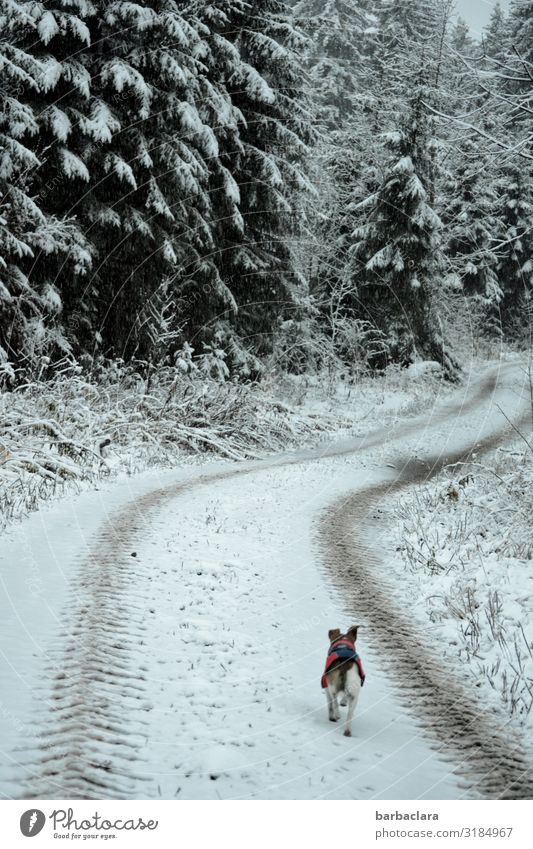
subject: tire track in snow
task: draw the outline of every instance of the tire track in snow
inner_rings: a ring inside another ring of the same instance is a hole
[[[407,461],[394,480],[365,488],[343,497],[324,511],[319,524],[319,537],[325,563],[338,590],[365,624],[372,643],[404,704],[415,708],[423,728],[439,745],[439,752],[457,765],[453,771],[464,780],[466,788],[481,798],[502,799],[533,799],[533,764],[525,758],[523,742],[509,730],[504,735],[495,727],[493,714],[484,714],[482,706],[466,692],[456,677],[431,648],[423,645],[421,636],[403,611],[394,602],[394,585],[388,584],[378,556],[369,542],[371,531],[379,533],[372,524],[372,516],[381,501],[409,486],[422,484],[438,474],[446,465],[468,460],[473,450],[479,455],[497,447],[510,434],[509,426],[469,448],[431,456],[425,460]],[[521,423],[527,424],[528,416],[524,416]]]
[[[170,501],[197,486],[262,470],[352,454],[391,441],[391,429],[380,429],[368,437],[253,462],[245,462],[225,470],[201,474],[187,481],[156,489],[134,500],[109,518],[98,533],[80,567],[77,579],[70,592],[68,621],[57,648],[51,651],[47,674],[48,689],[40,695],[50,708],[39,736],[43,741],[40,761],[32,766],[34,773],[25,783],[24,798],[128,798],[145,778],[135,770],[140,767],[139,750],[146,737],[143,710],[148,709],[150,697],[142,669],[133,658],[142,646],[145,614],[144,599],[136,588],[136,578],[142,574],[143,565],[133,556],[137,541],[143,537],[154,514]],[[358,516],[362,523],[381,494],[375,488],[365,495],[366,500],[360,513],[354,513],[355,505],[344,501],[344,510],[334,509],[331,515],[337,527],[337,537],[325,536],[339,576],[353,568],[344,555],[347,546],[353,560],[348,528]],[[445,406],[429,418],[430,425],[466,414],[491,397],[501,372],[499,367],[481,383],[471,397]],[[420,420],[410,420],[392,433],[393,441],[420,431]],[[420,677],[419,692],[430,700],[434,680]],[[426,471],[406,470],[404,475],[411,481],[425,479]],[[357,543],[360,561],[367,557],[364,547]],[[373,599],[368,598],[369,610],[374,610]]]

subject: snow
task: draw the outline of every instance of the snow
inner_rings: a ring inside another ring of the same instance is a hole
[[[62,309],[62,303],[60,294],[54,286],[50,284],[47,284],[44,289],[42,295],[42,299],[48,311],[54,313],[59,314]]]
[[[191,104],[184,102],[179,105],[179,112],[184,132],[189,131],[194,134],[197,133],[202,133],[205,129],[196,109]]]
[[[59,33],[60,29],[52,12],[45,12],[40,19],[37,25],[37,30],[44,44],[48,44],[54,36]]]
[[[62,67],[61,63],[51,56],[47,56],[41,61],[42,73],[40,78],[40,82],[44,92],[47,92],[55,88],[56,85],[61,77],[62,71]]]
[[[404,708],[395,703],[364,638],[359,647],[370,672],[358,708],[356,737],[348,742],[337,727],[328,723],[320,682],[328,628],[350,618],[326,585],[311,544],[312,528],[307,505],[299,506],[295,495],[314,483],[324,490],[310,499],[313,512],[339,491],[337,474],[325,476],[310,467],[294,477],[294,470],[271,471],[197,490],[160,513],[142,544],[136,547],[135,574],[130,602],[143,607],[143,631],[131,661],[143,667],[146,691],[139,705],[145,741],[135,771],[139,781],[131,797],[196,798],[411,798],[420,795],[454,798],[460,792],[446,765],[424,743]],[[39,746],[43,743],[39,711],[32,702],[37,682],[41,710],[47,706],[46,685],[42,673],[58,655],[58,633],[70,629],[67,608],[69,586],[102,518],[118,509],[135,495],[186,476],[174,473],[162,475],[147,474],[43,511],[12,533],[10,542],[3,550],[2,588],[9,612],[2,622],[2,713],[7,738],[1,742],[0,789],[4,796],[18,795],[26,774],[40,761]],[[343,485],[353,485],[353,468],[345,469]],[[303,657],[289,649],[295,639]],[[61,797],[61,781],[50,792]],[[105,759],[105,743],[95,755]],[[195,475],[213,470],[212,464]],[[289,661],[280,663],[288,649]]]
[[[437,362],[433,361],[421,361],[411,364],[407,367],[406,372],[409,377],[415,380],[425,376],[429,373],[439,374],[442,370],[442,366]]]
[[[114,133],[118,133],[121,127],[120,122],[113,114],[109,108],[104,102],[101,101],[94,104],[91,110],[90,119],[80,115],[80,124],[86,133],[92,137],[96,142],[103,143],[107,143],[111,142]]]
[[[156,179],[152,177],[149,182],[148,194],[146,202],[147,208],[153,210],[166,218],[170,221],[174,221],[175,219],[173,212],[166,202],[165,197],[158,185]],[[174,262],[176,258],[174,254]]]
[[[131,186],[133,189],[137,189],[137,183],[132,169],[129,163],[115,153],[108,153],[104,159],[104,170],[108,173],[113,172],[119,180],[124,182]]]
[[[115,90],[119,94],[126,89],[131,88],[139,98],[141,105],[139,115],[144,118],[148,116],[153,92],[141,73],[133,67],[120,59],[113,59],[105,64],[102,71],[102,81],[113,86]]]
[[[381,268],[386,268],[389,264],[391,260],[392,249],[390,245],[386,245],[385,247],[376,252],[366,264],[366,268],[370,271]],[[399,266],[397,261],[395,267]],[[403,268],[403,261],[402,266]]]
[[[460,662],[463,675],[467,675],[502,723],[511,723],[518,728],[531,728],[533,721],[533,575],[531,571],[533,540],[530,523],[533,474],[530,450],[518,436],[511,445],[499,448],[487,458],[473,458],[471,462],[453,466],[429,484],[381,504],[389,519],[387,571],[394,572],[404,600],[417,596],[421,601],[414,611],[422,630],[431,627],[441,647],[442,655],[455,665]]]
[[[423,185],[417,175],[412,175],[407,182],[405,189],[405,194],[411,198],[423,201],[427,200],[427,193]],[[422,210],[417,210],[415,222],[422,226],[425,220],[429,215],[429,208],[422,207]],[[397,170],[400,163],[398,163]]]
[[[86,45],[89,45],[91,41],[90,29],[84,21],[73,15],[69,16],[69,24],[72,31],[75,36]]]
[[[165,798],[338,798],[412,798],[416,796],[454,798],[461,792],[447,765],[421,740],[415,724],[395,701],[364,636],[358,647],[371,671],[357,710],[355,738],[347,742],[338,726],[327,722],[325,700],[320,684],[329,628],[352,621],[337,597],[329,590],[313,547],[313,516],[338,492],[353,485],[353,469],[347,468],[340,477],[309,466],[263,472],[198,489],[160,514],[149,538],[136,553],[146,578],[137,588],[151,612],[143,638],[147,685],[153,706],[146,713],[146,744],[141,750],[137,772],[148,781],[141,792]],[[296,493],[310,493],[302,502]],[[164,575],[164,592],[158,584]]]
[[[223,167],[221,170],[223,175],[225,192],[229,200],[238,205],[241,200],[240,190],[238,185],[231,173],[227,168]]]
[[[392,169],[392,171],[397,172],[404,174],[412,174],[414,170],[413,162],[410,156],[404,156],[399,160]],[[415,175],[412,180],[416,186],[419,182]],[[417,196],[416,192],[412,191],[413,196]]]
[[[51,130],[57,139],[62,142],[66,142],[72,130],[72,124],[67,114],[61,109],[53,105],[43,111],[43,118],[48,124]]]
[[[239,68],[239,74],[241,77],[240,83],[244,86],[247,93],[252,99],[265,104],[273,104],[276,100],[276,94],[261,74],[251,65],[241,60]]]
[[[220,462],[101,483],[99,490],[46,507],[9,532],[1,552],[3,606],[8,612],[1,622],[0,713],[4,719],[0,787],[5,798],[33,791],[31,775],[44,758],[54,757],[54,746],[40,750],[50,729],[51,674],[64,668],[69,634],[83,657],[83,627],[89,627],[96,658],[103,649],[112,674],[114,659],[90,624],[102,609],[120,623],[132,680],[108,707],[133,750],[133,762],[113,775],[114,794],[126,798],[463,798],[466,792],[441,753],[430,746],[416,720],[400,702],[374,648],[371,623],[363,622],[358,645],[368,674],[357,709],[352,740],[344,738],[339,727],[328,722],[320,680],[330,627],[346,627],[365,614],[350,607],[331,584],[317,537],[317,522],[325,507],[343,495],[390,477],[398,456],[412,456],[469,443],[502,426],[498,403],[512,416],[525,403],[520,393],[521,363],[493,367],[498,382],[493,395],[470,410],[461,404],[477,391],[474,378],[445,403],[421,416],[363,437],[238,465]],[[91,571],[97,536],[103,522],[133,509],[137,530],[115,557],[110,572],[129,576],[117,595],[98,585],[99,575]],[[92,718],[76,707],[84,731],[77,744],[90,753],[91,764],[113,762],[114,750],[108,738],[92,734]],[[148,513],[132,504],[143,495],[183,484]],[[63,773],[38,785],[41,795],[64,797]],[[60,719],[58,747],[68,746],[69,724]]]
[[[63,171],[66,177],[71,178],[76,177],[88,182],[90,178],[89,172],[84,162],[75,154],[71,151],[65,148],[60,148],[59,154],[62,164]]]

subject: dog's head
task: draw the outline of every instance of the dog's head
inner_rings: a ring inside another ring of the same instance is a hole
[[[346,637],[346,638],[355,643],[357,639],[358,629],[359,626],[351,626],[346,633],[347,634],[342,635],[340,629],[337,628],[328,630],[328,636],[330,644],[337,640],[342,636]]]

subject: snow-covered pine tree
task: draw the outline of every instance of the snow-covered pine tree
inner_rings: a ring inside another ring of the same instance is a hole
[[[533,33],[533,0],[514,0],[507,18],[499,6],[495,7],[481,45],[479,59],[468,64],[471,76],[477,84],[477,97],[470,102],[470,111],[478,129],[477,136],[484,140],[497,139],[493,146],[499,154],[506,147],[513,153],[517,151],[526,158],[531,158],[533,149],[530,127],[533,80],[533,49],[530,44]]]
[[[225,137],[217,130],[221,152],[219,165],[213,176],[219,225],[215,232],[216,250],[214,257],[221,280],[232,294],[236,308],[222,312],[213,324],[218,343],[229,349],[232,359],[246,369],[247,349],[258,355],[269,351],[278,322],[295,309],[299,290],[306,285],[298,274],[293,247],[301,222],[299,199],[308,186],[303,167],[311,132],[302,85],[303,73],[296,54],[302,39],[290,22],[286,5],[276,0],[262,0],[251,5],[247,2],[215,0],[200,16],[210,29],[214,56],[218,58],[211,70],[211,81],[222,73],[231,99],[230,123],[238,120],[238,137],[233,128]]]
[[[383,153],[380,145],[377,149],[362,148],[361,138],[349,149],[344,143],[336,149],[332,141],[321,157],[320,178],[324,181],[315,206],[315,228],[316,248],[307,252],[310,265],[309,277],[312,297],[319,311],[319,317],[325,336],[325,349],[348,369],[356,369],[372,359],[375,349],[372,345],[364,352],[359,345],[357,352],[348,342],[348,337],[355,338],[357,327],[364,325],[367,338],[378,338],[381,334],[361,307],[360,296],[353,271],[351,250],[354,232],[367,219],[361,203],[378,190],[380,173],[377,157]],[[356,355],[360,358],[358,362],[353,362]],[[348,136],[344,132],[343,142]]]
[[[533,102],[533,0],[515,0],[511,4],[507,21],[495,13],[491,22],[493,30],[493,60],[491,66],[494,76],[492,100],[497,98],[498,110],[501,114],[499,136],[506,141],[510,149],[500,166],[497,182],[499,228],[496,248],[498,255],[498,277],[503,296],[495,312],[504,332],[511,332],[521,328],[531,329],[531,304],[533,296],[533,234],[531,228],[533,205],[533,138],[531,132],[531,106]],[[502,43],[499,51],[496,42],[499,37]]]
[[[351,249],[353,232],[362,230],[368,222],[368,209],[364,199],[376,196],[389,155],[383,144],[383,130],[391,130],[408,107],[405,92],[417,87],[417,79],[424,72],[426,81],[425,94],[427,101],[440,105],[444,96],[440,89],[448,84],[446,40],[451,20],[450,2],[398,4],[385,0],[372,6],[377,22],[372,31],[372,48],[366,63],[372,72],[363,84],[369,86],[365,109],[351,119],[351,144],[338,143],[339,133],[329,133],[331,155],[327,172],[328,188],[324,195],[328,203],[323,205],[324,219],[319,218],[318,242],[325,247],[317,254],[322,261],[317,270],[321,301],[330,294],[335,298],[342,291],[341,310],[356,321],[364,323],[373,338],[378,339],[385,328],[384,315],[368,310],[364,293],[358,284],[361,276],[361,259]],[[427,184],[429,207],[436,203],[436,145],[428,146]],[[369,356],[377,362],[376,349],[373,345]],[[347,286],[347,278],[351,278],[353,286]]]
[[[441,101],[441,109],[448,115],[463,115],[475,110],[480,104],[478,87],[475,73],[470,70],[470,63],[479,61],[481,50],[479,43],[472,37],[467,23],[461,17],[454,23],[449,25],[445,46],[441,77],[441,91],[444,96]],[[455,128],[443,124],[443,137],[455,136]]]
[[[468,23],[460,16],[451,30],[449,38],[450,44],[453,50],[461,54],[467,58],[475,51],[475,42],[471,35]]]
[[[450,377],[454,374],[454,365],[444,347],[432,308],[432,298],[435,288],[441,285],[443,270],[443,258],[441,246],[441,222],[429,203],[434,172],[433,141],[430,123],[424,101],[428,92],[420,82],[412,96],[408,111],[397,130],[388,134],[386,140],[391,153],[391,158],[378,191],[362,203],[368,217],[366,223],[356,231],[352,254],[354,281],[365,316],[383,332],[388,351],[375,357],[374,366],[383,367],[390,361],[406,365],[419,355],[440,362]]]
[[[530,89],[531,78],[528,70],[533,60],[533,0],[512,0],[509,12],[509,26],[511,41],[511,46],[516,54],[522,68],[523,74],[520,82],[524,83],[523,89]]]
[[[418,69],[420,54],[430,53],[442,3],[438,0],[409,0],[408,4],[400,0],[380,0],[375,5],[375,10],[378,20],[377,34],[378,42],[373,61],[375,69],[375,83],[380,92],[383,107],[390,111],[392,104],[387,102],[402,96],[402,89],[405,79],[407,56]]]
[[[531,328],[533,293],[533,233],[532,229],[533,213],[533,168],[523,160],[507,162],[501,170],[497,183],[499,224],[496,241],[498,282],[503,294],[501,299],[492,312],[506,334],[526,329],[529,335]]]
[[[294,18],[308,38],[305,61],[312,84],[314,97],[317,102],[317,120],[321,125],[336,131],[350,128],[355,116],[370,105],[372,98],[371,66],[369,60],[376,48],[378,27],[378,21],[374,11],[375,3],[365,0],[300,0],[294,8]]]
[[[451,266],[450,281],[455,289],[469,296],[474,296],[482,301],[483,305],[492,307],[498,304],[502,295],[497,274],[497,256],[495,252],[495,244],[498,227],[498,197],[495,184],[491,178],[492,161],[483,155],[482,145],[466,138],[459,147],[452,162],[453,171],[444,183],[443,191],[448,201],[443,206],[442,217],[447,248],[446,252]]]
[[[309,243],[304,253],[313,301],[323,322],[325,351],[338,354],[337,334],[332,328],[332,304],[337,323],[353,320],[354,298],[345,274],[349,236],[360,221],[349,206],[354,194],[359,198],[367,190],[383,153],[375,142],[377,118],[376,97],[371,59],[377,43],[377,18],[374,4],[363,0],[329,0],[325,3],[314,0],[300,0],[295,6],[294,14],[297,23],[306,33],[305,57],[316,124],[320,131],[320,142],[315,146],[312,167],[313,180],[318,188],[316,202],[308,205],[312,214]]]
[[[84,273],[91,262],[85,241],[74,223],[56,218],[48,213],[42,199],[33,195],[33,177],[42,167],[42,150],[38,142],[41,123],[40,94],[45,86],[49,70],[36,55],[35,46],[49,25],[45,9],[35,3],[0,0],[0,70],[1,74],[0,95],[0,365],[11,363],[28,368],[36,365],[42,355],[52,356],[70,351],[57,319],[63,309],[53,268],[59,262],[70,273]]]
[[[407,42],[413,43],[418,40],[423,40],[431,36],[434,26],[438,1],[432,0],[426,4],[423,0],[412,0],[408,3],[398,0],[377,0],[376,9],[380,23],[380,42],[393,51]]]
[[[195,278],[194,298],[201,300],[204,285],[220,284],[212,257],[214,249],[209,181],[211,164],[219,153],[214,130],[200,118],[199,103],[204,111],[213,90],[200,89],[198,81],[204,72],[202,59],[205,48],[194,18],[189,22],[180,12],[182,4],[168,0],[150,3],[96,2],[86,5],[81,0],[77,10],[85,29],[54,15],[57,25],[47,43],[50,55],[43,59],[58,71],[50,86],[51,108],[57,116],[55,131],[63,130],[62,144],[50,144],[44,129],[40,131],[49,148],[47,167],[40,175],[41,193],[54,211],[73,211],[94,247],[98,258],[89,281],[64,280],[64,295],[67,317],[79,350],[146,359],[164,356],[193,311],[184,293],[189,279]],[[75,32],[85,43],[75,51],[67,40]],[[62,78],[74,84],[61,86]]]
[[[298,224],[292,205],[306,182],[301,167],[308,127],[304,104],[300,100],[301,77],[294,53],[297,38],[288,23],[283,4],[265,0],[260,11],[239,0],[211,4],[211,20],[206,7],[165,0],[144,3],[71,0],[33,3],[36,38],[21,34],[41,72],[38,86],[28,99],[36,115],[31,154],[35,158],[30,187],[50,221],[74,213],[79,225],[67,265],[58,261],[51,250],[41,251],[34,264],[39,280],[52,279],[63,297],[67,322],[78,350],[147,358],[164,347],[156,336],[191,338],[201,330],[205,340],[226,332],[236,350],[236,333],[254,334],[263,351],[277,316],[293,303],[295,269],[289,237]],[[98,259],[88,281],[78,275],[88,258],[79,230],[86,234]]]
[[[482,41],[482,48],[484,55],[491,59],[495,59],[499,61],[505,61],[505,57],[509,48],[509,39],[510,33],[508,20],[502,8],[501,4],[497,2],[492,10],[489,23],[483,32]]]
[[[26,34],[24,42],[42,68],[38,89],[32,92],[31,104],[36,116],[38,131],[32,143],[40,164],[31,174],[31,188],[44,212],[59,219],[67,217],[74,218],[81,243],[87,245],[92,260],[95,254],[93,241],[80,210],[89,195],[91,177],[86,158],[87,146],[92,143],[100,144],[107,139],[117,126],[106,106],[93,96],[91,63],[89,50],[91,42],[89,25],[95,15],[95,6],[88,0],[45,0],[33,6],[40,12],[35,34]],[[61,257],[41,251],[34,262],[33,273],[38,279],[51,278],[61,297],[66,331],[76,353],[79,349],[80,340],[89,339],[92,345],[97,328],[90,321],[88,302],[94,294],[91,278],[86,276],[87,264],[79,261],[65,263]]]
[[[210,225],[211,207],[208,191],[210,161],[219,153],[213,130],[202,121],[197,104],[202,102],[197,82],[201,70],[202,42],[194,25],[180,12],[183,4],[169,0],[157,0],[145,4],[116,1],[95,3],[97,12],[91,23],[93,47],[90,53],[94,94],[105,106],[114,126],[107,138],[87,144],[85,156],[91,175],[91,191],[76,208],[98,250],[99,262],[94,280],[96,324],[103,350],[128,358],[151,359],[164,353],[159,336],[164,332],[169,342],[189,316],[184,298],[185,281],[193,274],[199,290],[209,275],[212,264],[203,258],[214,249]],[[170,311],[176,313],[173,331],[169,324]]]
[[[531,110],[533,102],[533,0],[513,0],[509,13],[509,41],[507,65],[507,70],[502,81],[506,90],[513,95],[513,112],[511,116],[515,130],[525,136],[525,146],[529,155],[533,155],[533,135],[531,131]]]
[[[232,288],[237,253],[243,249],[246,241],[244,220],[241,211],[241,191],[238,181],[239,160],[244,153],[241,135],[246,120],[229,93],[230,86],[241,73],[242,58],[236,43],[237,33],[233,16],[245,7],[244,0],[216,0],[197,6],[190,20],[200,39],[194,53],[200,58],[196,71],[196,104],[200,118],[212,131],[216,154],[206,160],[205,193],[210,209],[209,220],[197,229],[196,252],[181,278],[176,276],[177,290],[187,321],[183,336],[198,354],[205,346],[208,351],[216,351],[227,360],[230,367],[242,372],[257,366],[250,344],[241,345],[236,329],[238,306]]]

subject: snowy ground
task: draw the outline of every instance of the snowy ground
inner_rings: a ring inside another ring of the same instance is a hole
[[[166,595],[148,579],[138,596],[147,598],[151,612],[145,641],[152,661],[147,672],[153,707],[148,714],[147,743],[141,752],[152,790],[165,798],[410,798],[417,796],[455,797],[459,789],[447,769],[420,739],[415,724],[389,694],[387,684],[363,639],[359,647],[371,671],[371,684],[362,691],[355,742],[346,741],[339,727],[327,722],[320,680],[329,627],[350,625],[351,619],[325,581],[312,546],[312,516],[342,487],[354,485],[351,469],[326,476],[306,464],[295,468],[265,471],[243,479],[224,481],[194,490],[182,505],[172,505],[159,518],[153,537],[138,552],[149,578],[159,568],[169,575]]]
[[[530,520],[533,513],[533,452],[518,435],[512,443],[502,446],[488,456],[452,466],[436,479],[423,487],[415,487],[400,497],[392,497],[382,507],[390,524],[387,564],[388,575],[393,569],[400,593],[406,599],[416,597],[422,601],[414,611],[423,630],[430,627],[440,643],[443,656],[462,666],[463,675],[470,674],[473,684],[483,692],[483,698],[492,704],[503,722],[511,720],[519,726],[531,727],[533,720],[533,537]]]
[[[326,506],[342,495],[386,478],[399,458],[434,453],[436,446],[469,444],[505,424],[496,406],[497,401],[514,417],[524,404],[519,366],[503,366],[494,394],[462,409],[462,401],[476,395],[475,383],[459,389],[454,399],[414,421],[376,432],[369,438],[254,463],[236,464],[213,463],[198,469],[145,474],[43,509],[11,532],[2,553],[2,589],[8,612],[0,626],[2,652],[0,716],[2,720],[0,787],[3,796],[159,798],[460,798],[468,794],[449,760],[429,744],[415,713],[400,703],[372,645],[372,631],[363,611],[351,609],[330,582],[330,573],[316,542],[317,520]],[[328,628],[352,625],[355,619],[363,622],[359,649],[368,668],[351,739],[343,738],[340,726],[328,723],[320,683]]]

